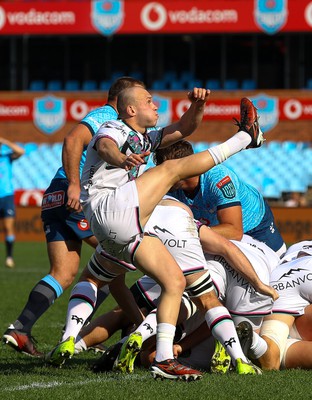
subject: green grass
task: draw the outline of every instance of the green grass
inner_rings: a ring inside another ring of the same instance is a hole
[[[270,399],[284,400],[289,399],[310,399],[311,372],[295,370],[265,373],[261,376],[238,376],[234,374],[223,376],[214,376],[206,373],[201,381],[189,383],[153,380],[148,371],[136,369],[133,375],[95,374],[90,371],[90,363],[99,357],[93,353],[86,352],[68,361],[61,370],[45,366],[41,360],[33,359],[15,352],[6,346],[0,346],[0,399],[10,400],[15,399],[21,400],[50,399],[56,400],[79,399],[119,399],[136,400],[145,399],[188,400],[259,399],[263,400]],[[4,332],[8,325],[16,319],[27,300],[29,292],[36,282],[48,272],[48,260],[44,243],[17,243],[15,249],[16,268],[12,270],[4,268],[4,247],[0,244],[0,254],[2,266],[0,268],[0,335]],[[68,290],[39,320],[33,330],[33,335],[38,341],[38,349],[47,353],[59,340],[65,318],[68,298],[71,291]],[[116,304],[110,296],[99,311],[104,312]],[[90,248],[84,247],[81,267],[85,264],[91,253]],[[132,273],[127,276],[129,286],[137,278],[138,274]],[[116,336],[110,340],[115,341]]]

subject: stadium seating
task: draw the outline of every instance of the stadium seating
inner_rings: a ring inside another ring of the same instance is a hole
[[[305,192],[308,188],[312,186],[312,149],[308,143],[304,142],[284,142],[272,141],[264,144],[260,149],[241,152],[225,161],[225,165],[236,172],[243,180],[257,188],[266,198],[277,199],[281,197],[282,193],[294,191],[299,192]],[[27,143],[23,145],[26,151],[25,155],[17,160],[13,163],[14,185],[15,189],[45,189],[61,164],[62,143],[46,144]],[[195,152],[203,151],[210,147],[217,145],[218,142],[197,142],[193,144]],[[153,166],[151,159],[148,166]],[[40,164],[40,169],[36,168]]]
[[[244,79],[242,82],[241,89],[246,90],[252,90],[256,89],[256,84],[255,80],[251,79]]]
[[[163,80],[156,80],[152,82],[151,89],[154,90],[165,90],[167,89],[167,85],[165,81]]]
[[[219,79],[208,79],[206,83],[206,87],[207,89],[216,90],[220,90],[221,88],[221,83]]]
[[[43,80],[34,80],[32,81],[31,81],[29,86],[29,90],[34,91],[40,91],[45,90],[45,84]]]
[[[96,81],[94,80],[86,80],[82,82],[81,90],[82,89],[84,91],[93,91],[98,89],[98,86]]]
[[[224,83],[224,89],[227,90],[237,90],[239,87],[238,81],[235,79],[226,79]]]
[[[46,89],[50,91],[58,91],[62,90],[62,81],[60,80],[52,80],[47,82],[47,87]]]
[[[169,89],[172,90],[183,90],[185,87],[184,82],[178,79],[175,79],[169,82]]]
[[[111,85],[111,81],[107,80],[102,80],[99,85],[99,90],[104,91],[108,91]]]
[[[78,80],[69,80],[65,82],[64,89],[67,91],[76,91],[80,90],[80,85]]]

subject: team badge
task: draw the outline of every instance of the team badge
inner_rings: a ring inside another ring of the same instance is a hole
[[[172,111],[171,102],[172,102],[170,98],[162,97],[158,95],[153,95],[153,100],[154,104],[158,107],[157,111],[159,115],[159,118],[157,124],[159,126],[166,126],[170,124],[172,120]]]
[[[95,29],[105,36],[109,36],[116,32],[122,26],[124,19],[124,5],[123,0],[104,0],[102,1],[91,1],[91,22]]]
[[[234,198],[236,195],[236,191],[232,181],[231,180],[229,176],[227,176],[217,183],[217,187],[221,190],[222,193],[225,198],[230,199]]]
[[[85,231],[89,229],[89,224],[87,220],[85,219],[83,219],[79,221],[78,224],[78,228],[83,231]]]
[[[255,13],[254,11],[256,25],[257,24],[260,29],[269,34],[274,34],[282,29],[282,27],[286,24],[288,16],[287,0],[256,0],[255,3]]]
[[[48,95],[41,98],[35,98],[34,103],[33,120],[36,127],[41,131],[46,134],[50,135],[54,133],[60,129],[65,125],[66,119],[66,106],[65,99],[56,97],[52,95]]]
[[[264,133],[274,128],[278,124],[279,120],[279,106],[278,97],[270,96],[263,94],[258,94],[260,95],[250,98],[257,109],[260,120],[261,129]]]

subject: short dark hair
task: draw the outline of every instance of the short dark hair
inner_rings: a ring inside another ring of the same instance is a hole
[[[108,95],[108,102],[116,100],[121,91],[127,88],[135,86],[141,86],[145,88],[145,84],[141,81],[132,77],[124,76],[115,80],[112,84],[109,90]]]
[[[162,164],[166,160],[183,158],[192,154],[194,154],[194,151],[190,142],[183,140],[180,141],[169,146],[164,148],[158,149],[156,151],[153,156],[153,160],[156,165]]]

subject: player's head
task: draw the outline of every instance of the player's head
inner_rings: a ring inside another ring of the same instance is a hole
[[[157,106],[153,103],[151,94],[142,86],[135,86],[122,90],[120,93],[117,100],[117,109],[119,113],[119,117],[125,121],[133,128],[142,133],[145,133],[146,128],[153,127],[156,125],[158,119]]]
[[[297,258],[300,256],[308,255],[312,256],[312,241],[310,240],[305,240],[307,241],[302,241],[294,244],[288,248],[284,256],[281,261],[284,262],[290,261]]]
[[[192,155],[194,152],[192,146],[188,141],[182,140],[169,146],[164,148],[159,149],[155,152],[153,156],[153,160],[156,165],[160,165],[161,164],[165,161],[167,160],[183,158],[187,156]]]
[[[128,76],[124,76],[115,80],[112,84],[109,90],[108,95],[108,101],[109,103],[114,102],[116,102],[119,95],[121,91],[127,88],[135,86],[139,86],[145,88],[145,84],[141,81]]]

